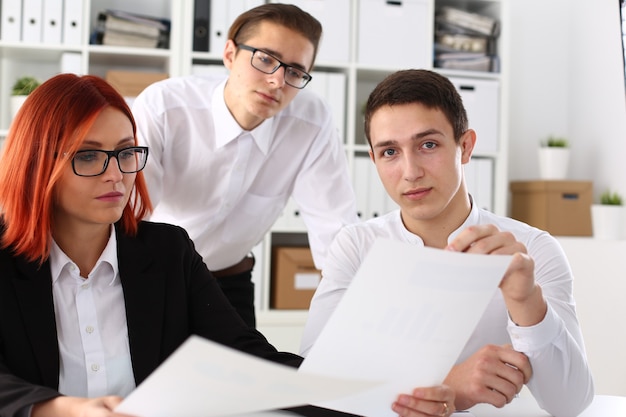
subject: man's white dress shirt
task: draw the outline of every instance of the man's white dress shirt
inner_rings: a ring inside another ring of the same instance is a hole
[[[329,245],[338,230],[343,226],[358,220],[354,193],[350,182],[345,153],[328,108],[321,99],[305,89],[299,92],[287,107],[251,131],[243,130],[230,113],[224,101],[224,76],[186,76],[164,80],[149,86],[134,100],[133,111],[137,123],[139,143],[149,146],[149,158],[144,172],[147,179],[151,198],[155,207],[151,220],[176,224],[186,228],[209,269],[219,270],[237,263],[261,240],[281,214],[290,196],[294,198],[306,224],[315,264],[321,269]]]
[[[518,327],[510,320],[501,291],[497,291],[456,363],[462,362],[484,345],[491,344],[511,344],[515,350],[525,353],[529,357],[533,372],[532,378],[527,385],[541,407],[555,416],[577,416],[592,400],[594,393],[592,377],[587,362],[583,339],[576,314],[573,293],[573,276],[565,255],[557,241],[547,233],[518,221],[496,215],[485,210],[474,207],[463,225],[449,236],[449,241],[453,240],[459,232],[471,225],[484,224],[495,224],[500,230],[512,232],[517,240],[524,244],[535,263],[535,277],[548,304],[548,311],[542,322],[530,327]],[[341,299],[376,238],[383,237],[410,243],[420,247],[424,246],[422,239],[405,228],[398,209],[384,216],[346,227],[339,232],[329,250],[329,255],[322,273],[323,277],[311,303],[302,341],[301,354],[306,355]],[[385,276],[380,276],[382,286],[385,282]]]

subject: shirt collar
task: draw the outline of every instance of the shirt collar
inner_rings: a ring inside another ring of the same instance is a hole
[[[478,209],[474,203],[471,195],[469,195],[471,206],[470,212],[468,216],[460,227],[455,230],[449,235],[448,239],[448,243],[452,241],[460,232],[466,228],[471,225],[478,224],[480,215]],[[398,210],[398,219],[402,227],[402,232],[406,240],[411,243],[424,245],[423,240],[420,236],[414,234],[408,230],[402,221],[401,216],[401,212],[402,211]]]
[[[108,242],[92,271],[96,271],[102,263],[108,263],[111,267],[113,271],[112,278],[108,285],[113,285],[118,277],[119,273],[117,254],[117,244],[115,227],[111,226],[110,230],[111,230]],[[61,275],[63,269],[71,265],[76,266],[76,265],[62,250],[53,239],[51,247],[49,259],[53,286]]]
[[[216,145],[219,149],[241,136],[248,133],[252,136],[257,146],[266,156],[270,148],[274,121],[274,117],[266,120],[251,131],[245,131],[237,122],[227,107],[224,96],[224,91],[226,83],[229,79],[226,79],[217,86],[213,92],[212,101],[213,116],[216,135]]]
[[[452,241],[461,231],[472,225],[478,224],[480,215],[479,216],[479,211],[477,207],[474,203],[471,195],[469,195],[470,200],[471,208],[470,212],[468,216],[461,226],[451,233],[448,239],[448,242]]]

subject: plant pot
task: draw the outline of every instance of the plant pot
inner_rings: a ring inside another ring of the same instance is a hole
[[[541,147],[539,150],[539,156],[540,178],[547,180],[562,180],[567,178],[567,175],[569,163],[570,150],[568,148],[554,147]]]
[[[16,95],[10,97],[10,99],[11,119],[13,119],[14,118],[24,102],[28,96],[26,95]]]
[[[615,240],[623,238],[624,220],[624,206],[612,205],[593,204],[591,207],[592,222],[593,234],[594,238],[605,240]]]

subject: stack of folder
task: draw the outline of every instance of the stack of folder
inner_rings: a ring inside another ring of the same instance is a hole
[[[109,10],[99,13],[98,22],[90,43],[114,46],[122,46],[152,48],[169,48],[170,20],[163,18],[158,18],[135,14],[123,11],[115,10]]]
[[[496,44],[500,29],[498,21],[490,17],[450,7],[443,7],[438,12],[435,23],[435,67],[453,69],[498,72],[498,59],[496,49]]]

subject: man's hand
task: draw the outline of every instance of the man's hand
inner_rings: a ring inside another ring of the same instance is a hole
[[[489,224],[482,225],[474,225],[467,228],[460,232],[453,241],[449,243],[446,249],[461,252],[481,254],[495,254],[512,255],[516,253],[527,253],[526,247],[520,242],[518,242],[513,234],[509,232],[501,232],[495,225]]]
[[[509,403],[528,381],[532,374],[532,369],[528,359],[524,354],[516,351],[509,345],[501,346],[487,345],[475,353],[464,362],[453,367],[444,382],[456,392],[456,408],[462,410],[467,409],[479,403],[489,403],[499,408]]]
[[[512,321],[521,326],[531,326],[541,322],[545,316],[547,309],[547,304],[543,298],[541,287],[535,282],[534,271],[534,261],[528,256],[526,247],[516,239],[512,233],[500,231],[495,225],[473,225],[460,232],[456,238],[450,242],[446,249],[461,252],[480,254],[492,254],[513,255],[512,260],[500,284],[500,288]]]

